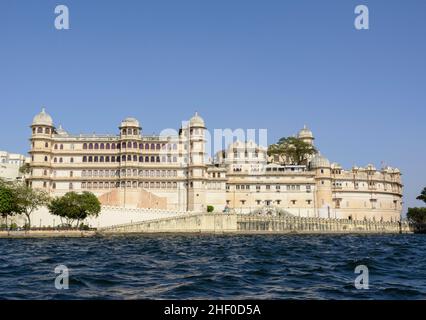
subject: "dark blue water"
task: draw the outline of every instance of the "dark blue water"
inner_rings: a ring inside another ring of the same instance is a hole
[[[64,239],[0,239],[0,298],[5,299],[426,299],[426,236],[419,235],[327,236],[290,236],[153,236]],[[58,265],[66,265],[70,271],[69,291],[55,290],[54,282],[56,275],[53,269]],[[357,265],[367,265],[370,272],[370,289],[363,291],[355,289],[354,282],[356,276],[354,272]]]

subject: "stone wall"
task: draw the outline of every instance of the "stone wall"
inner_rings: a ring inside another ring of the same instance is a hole
[[[253,234],[314,233],[409,233],[410,229],[407,223],[376,222],[366,221],[357,221],[338,219],[311,218],[297,217],[273,217],[232,214],[217,214],[202,213],[198,214],[188,214],[177,217],[173,217],[110,227],[102,229],[99,232],[106,233],[230,233]]]

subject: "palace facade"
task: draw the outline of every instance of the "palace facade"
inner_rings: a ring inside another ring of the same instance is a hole
[[[131,117],[123,120],[116,135],[83,134],[77,135],[68,134],[60,125],[57,129],[52,119],[44,110],[35,116],[31,126],[30,175],[26,181],[31,187],[44,189],[53,195],[61,195],[71,191],[90,191],[96,194],[104,205],[125,207],[153,208],[184,211],[206,211],[210,204],[217,211],[230,210],[239,213],[275,213],[309,217],[342,218],[357,220],[399,221],[402,209],[402,189],[401,174],[398,169],[387,167],[378,170],[372,165],[344,170],[339,164],[331,162],[319,154],[311,157],[306,165],[284,165],[281,159],[268,157],[266,148],[261,147],[252,141],[236,141],[220,152],[211,160],[207,159],[206,144],[206,128],[204,120],[197,114],[181,127],[177,136],[151,136],[143,134],[139,121]],[[314,144],[314,137],[311,131],[305,127],[298,133],[298,137],[309,143]]]

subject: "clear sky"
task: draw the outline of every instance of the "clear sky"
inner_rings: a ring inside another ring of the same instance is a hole
[[[148,135],[166,128],[176,128],[197,110],[205,119],[209,128],[267,128],[269,142],[294,134],[306,123],[316,135],[316,144],[324,155],[348,168],[372,163],[379,167],[382,162],[401,168],[404,175],[406,206],[422,205],[415,198],[426,183],[425,119],[426,115],[426,0],[364,1],[341,0],[301,1],[243,0],[61,1],[0,0],[0,150],[22,153],[28,152],[29,124],[44,105],[57,123],[72,133],[116,133],[120,120],[128,116],[137,117]],[[370,30],[357,31],[354,27],[354,7],[359,4],[368,5],[370,13]],[[70,30],[57,31],[54,27],[54,7],[59,4],[67,5],[70,12]]]

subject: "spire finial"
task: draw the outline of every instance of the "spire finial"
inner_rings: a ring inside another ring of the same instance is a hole
[[[44,113],[42,114],[46,113],[45,107],[42,107],[42,109],[41,113]]]

